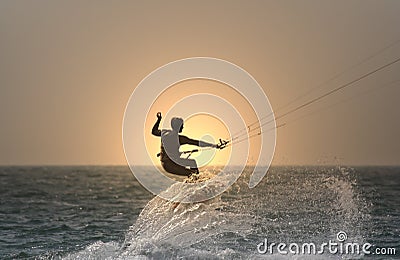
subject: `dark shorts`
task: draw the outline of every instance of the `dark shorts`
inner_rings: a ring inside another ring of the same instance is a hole
[[[194,173],[198,173],[196,161],[192,159],[180,159],[179,164],[178,164],[170,159],[165,159],[161,161],[161,164],[164,169],[165,170],[170,173],[183,176],[189,176]]]

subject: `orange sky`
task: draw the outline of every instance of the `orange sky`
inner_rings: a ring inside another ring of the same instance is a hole
[[[259,82],[277,114],[285,111],[282,107],[295,98],[337,75],[334,79],[295,103],[292,107],[332,89],[400,56],[400,44],[394,45],[364,63],[359,62],[400,39],[400,1],[345,0],[331,1],[202,1],[195,2],[179,1],[98,1],[94,4],[86,1],[0,1],[0,8],[0,123],[0,165],[83,164],[126,164],[122,144],[122,120],[125,107],[132,92],[143,78],[158,67],[178,59],[197,56],[215,57],[235,63],[246,70]],[[400,89],[397,84],[386,85],[399,78],[400,65],[394,66],[283,120],[287,125],[278,130],[274,164],[399,164],[400,152],[400,122],[398,118]],[[379,89],[330,107],[329,106],[374,88]],[[184,131],[187,135],[200,136],[192,127],[192,121]],[[196,88],[213,89],[205,82],[196,82]],[[149,117],[147,127],[153,123],[154,118]],[[151,154],[156,150],[154,142],[151,146]],[[161,108],[154,106],[154,112]]]
[[[256,114],[251,106],[244,97],[227,85],[215,81],[200,79],[195,80],[189,80],[181,82],[169,88],[158,97],[151,107],[145,125],[145,139],[150,156],[158,153],[160,148],[160,139],[151,135],[151,130],[156,120],[156,113],[160,111],[163,115],[173,107],[175,103],[189,96],[199,94],[199,95],[210,94],[220,97],[222,97],[234,107],[245,121],[246,125],[253,123],[257,120]],[[214,143],[218,142],[219,138],[226,140],[230,138],[229,128],[226,124],[224,118],[219,119],[210,115],[202,114],[202,105],[209,106],[213,104],[192,104],[188,103],[186,104],[196,106],[200,114],[189,118],[185,120],[184,128],[182,134],[186,135],[191,138],[200,139],[205,135],[209,135],[215,140]],[[210,165],[224,165],[228,162],[231,152],[229,147],[221,151],[217,151]],[[250,143],[251,147],[251,155],[256,157],[259,152],[260,146],[260,142],[259,138],[252,138]],[[170,118],[174,116],[179,116],[179,110],[178,113],[169,115],[169,117],[164,118],[159,128],[170,129]],[[196,147],[187,146],[182,149],[187,150],[196,149]],[[152,157],[154,163],[158,164],[158,158]],[[202,154],[192,154],[192,158],[197,159],[196,157]],[[215,109],[219,109],[217,103]]]

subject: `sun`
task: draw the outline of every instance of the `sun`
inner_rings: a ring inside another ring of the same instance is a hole
[[[196,79],[181,82],[171,86],[157,97],[148,111],[144,129],[144,138],[146,143],[148,155],[151,158],[153,165],[160,166],[160,161],[156,155],[160,152],[161,140],[151,134],[151,130],[157,118],[156,117],[157,112],[161,112],[163,117],[160,128],[165,129],[171,129],[170,123],[171,117],[183,117],[182,115],[186,114],[188,107],[184,107],[175,109],[177,102],[194,95],[202,95],[207,94],[222,97],[234,107],[241,116],[246,124],[256,121],[257,117],[252,107],[244,97],[230,87],[220,82],[203,79]],[[213,106],[213,110],[221,110],[218,104],[198,103],[192,104],[188,104],[191,110],[198,111],[184,119],[184,128],[181,134],[193,139],[202,140],[213,143],[219,143],[219,139],[229,140],[232,134],[225,123],[227,118],[219,118],[212,114],[201,112],[205,106]],[[231,158],[232,151],[230,146],[222,150],[209,149],[202,149],[198,147],[187,145],[182,145],[180,151],[186,151],[196,149],[202,150],[200,152],[192,153],[189,158],[196,159],[199,167],[204,166],[226,166]],[[258,138],[252,138],[250,141],[250,154],[258,154],[261,145]],[[222,115],[226,112],[222,111]]]

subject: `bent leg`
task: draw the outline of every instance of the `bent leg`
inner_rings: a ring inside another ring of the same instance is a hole
[[[190,167],[190,168],[192,172],[193,173],[197,173],[195,174],[199,173],[199,171],[197,165],[196,160],[192,159],[185,159],[181,158],[179,162],[179,164],[185,166]]]
[[[189,169],[175,163],[171,161],[167,161],[169,162],[162,162],[162,166],[164,169],[165,170],[170,173],[183,176],[189,176],[193,173],[192,170]]]

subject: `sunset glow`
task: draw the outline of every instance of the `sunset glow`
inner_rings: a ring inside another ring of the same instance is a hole
[[[153,104],[148,114],[145,126],[146,131],[144,133],[149,156],[151,156],[152,160],[155,165],[159,165],[159,160],[155,155],[159,152],[160,146],[160,139],[151,135],[151,129],[156,119],[155,115],[159,110],[165,116],[165,111],[169,111],[178,101],[190,96],[198,94],[210,94],[222,97],[232,104],[235,107],[247,124],[253,123],[257,119],[251,106],[245,98],[228,86],[222,83],[214,81],[202,79],[185,81],[172,86],[166,91],[160,94]],[[212,136],[217,144],[220,138],[224,140],[228,139],[232,136],[227,127],[223,122],[223,119],[219,119],[214,116],[200,113],[188,118],[184,118],[185,122],[184,128],[182,134],[194,139],[201,139],[206,135]],[[231,146],[221,151],[216,151],[215,155],[209,165],[225,165],[229,159],[231,151]],[[170,129],[170,119],[175,116],[179,117],[184,111],[179,112],[179,110],[175,114],[164,117],[161,126],[165,129]],[[253,138],[250,142],[250,154],[257,154],[260,147],[259,139]],[[191,158],[199,159],[210,156],[210,151],[205,151],[202,153],[192,153]],[[198,106],[199,111],[201,111],[201,106],[209,106],[213,104],[189,104],[193,106]],[[194,147],[186,145],[182,150],[187,150],[196,149]],[[214,109],[219,109],[217,103]]]

